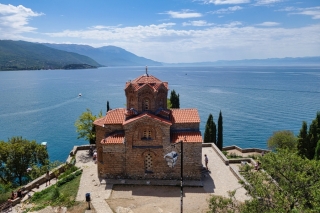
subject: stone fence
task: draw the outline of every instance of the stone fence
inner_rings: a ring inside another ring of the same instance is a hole
[[[69,155],[66,161],[67,163],[71,163],[72,160],[75,155],[76,155],[77,151],[82,150],[89,150],[91,146],[92,147],[94,148],[92,149],[96,149],[96,146],[94,145],[82,145],[80,146],[74,146],[72,150],[71,150]]]
[[[233,146],[227,146],[222,148],[223,151],[233,150],[233,149],[237,150],[242,153],[246,153],[253,152],[262,153],[262,152],[266,153],[271,151],[270,150],[255,148],[247,148],[243,149],[235,145],[231,145]]]

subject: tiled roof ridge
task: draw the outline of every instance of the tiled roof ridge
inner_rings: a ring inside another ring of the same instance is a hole
[[[187,142],[203,142],[201,134],[201,131],[189,131],[185,132],[171,132],[170,136],[171,138],[171,142],[175,143],[176,142],[180,141]]]
[[[150,75],[146,76],[145,74],[131,81],[127,82],[126,81],[125,89],[127,89],[130,85],[136,91],[142,89],[145,85],[149,85],[148,86],[155,91],[162,85],[166,88],[168,89],[168,82],[164,82],[157,78],[157,77]],[[144,85],[139,85],[139,84],[143,84]],[[155,84],[156,85],[151,85],[151,84]]]
[[[101,140],[101,144],[123,144],[124,140],[125,134],[124,132],[119,132],[115,131],[114,133],[109,135],[103,139]]]
[[[143,74],[145,75],[142,75],[131,81],[131,83],[139,83],[140,81],[141,80],[147,78],[149,80],[154,80],[151,82],[148,83],[155,83],[159,82],[158,83],[162,82],[161,80],[156,77],[152,75],[147,74],[149,75]],[[146,83],[145,81],[142,83]]]
[[[195,108],[187,108],[183,109],[170,109],[171,111],[171,115],[170,115],[172,123],[200,123],[200,117],[197,109]]]
[[[103,126],[105,119],[106,116],[102,116],[104,117],[98,118],[92,123],[95,125]]]
[[[123,125],[127,124],[139,119],[144,117],[147,116],[153,119],[159,120],[161,122],[166,123],[171,125],[172,124],[171,121],[158,116],[148,112],[144,112],[127,120],[123,122]]]
[[[106,115],[105,118],[104,124],[122,124],[125,119],[125,110],[127,109],[121,108],[117,108],[115,109],[109,110]]]

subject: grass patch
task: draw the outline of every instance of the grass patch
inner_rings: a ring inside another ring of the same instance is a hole
[[[47,206],[60,206],[71,207],[75,205],[76,203],[75,201],[77,194],[80,182],[81,175],[75,175],[73,179],[66,182],[58,187],[58,184],[53,185],[33,195],[30,202],[34,204],[36,206],[31,209],[28,210],[30,211],[34,211],[45,208]]]
[[[238,155],[235,153],[232,152],[227,155],[225,156],[229,159],[240,158],[244,158],[242,156]]]

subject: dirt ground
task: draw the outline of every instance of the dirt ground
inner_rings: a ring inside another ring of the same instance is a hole
[[[154,213],[173,213],[180,212],[181,201],[180,200],[180,187],[160,186],[136,186],[114,185],[112,193],[110,198],[106,200],[109,205],[114,212],[121,213]],[[183,206],[183,212],[188,213],[202,213],[207,212],[208,208],[208,199],[210,198],[210,194],[206,193],[202,187],[184,187]]]

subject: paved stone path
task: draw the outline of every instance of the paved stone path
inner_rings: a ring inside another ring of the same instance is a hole
[[[113,213],[108,204],[104,201],[109,198],[112,190],[113,185],[109,184],[101,184],[99,178],[98,179],[97,165],[93,162],[92,157],[89,156],[87,151],[78,151],[76,158],[76,166],[83,168],[83,172],[81,177],[80,184],[77,196],[75,201],[85,201],[85,197],[86,193],[90,193],[91,199],[91,204],[94,208],[97,213]]]
[[[246,194],[246,190],[242,187],[240,183],[238,183],[238,179],[234,176],[230,170],[229,166],[226,166],[224,163],[211,147],[203,147],[202,150],[203,157],[202,161],[204,165],[204,154],[207,154],[209,160],[208,167],[210,172],[210,176],[204,178],[204,189],[205,191],[214,195],[219,195],[227,197],[229,191],[237,190],[235,196],[237,200],[242,201],[249,199],[249,198]]]
[[[228,196],[228,191],[236,190],[235,198],[241,202],[250,198],[246,194],[246,192],[238,182],[238,179],[234,176],[230,170],[229,166],[226,166],[223,162],[211,147],[204,147],[202,150],[202,160],[204,165],[204,154],[207,154],[209,161],[208,168],[209,166],[210,173],[204,174],[203,181],[203,188],[204,192],[210,194],[215,195]],[[79,151],[77,154],[77,161],[76,165],[83,168],[83,173],[80,181],[80,185],[77,198],[78,201],[85,201],[85,194],[89,192],[91,194],[92,202],[91,202],[97,213],[103,213],[108,212],[112,213],[112,211],[105,200],[109,198],[111,194],[113,185],[111,184],[100,184],[100,180],[97,176],[97,167],[89,156],[88,157],[87,151]],[[140,183],[145,185],[145,180]],[[192,188],[187,189],[192,191]],[[189,192],[194,194],[196,192]]]

